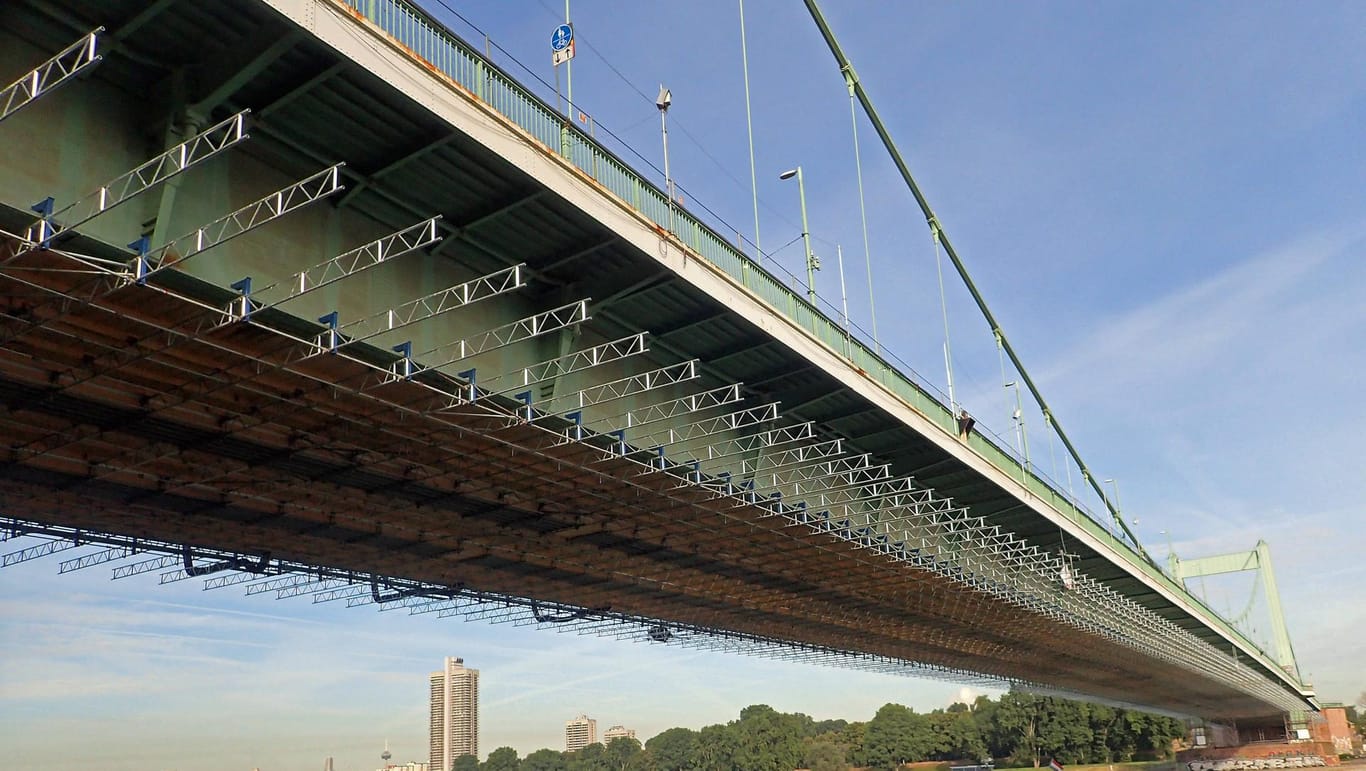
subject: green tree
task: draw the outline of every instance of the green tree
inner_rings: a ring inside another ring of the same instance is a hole
[[[582,748],[573,753],[569,753],[569,771],[613,771],[606,755],[606,748],[601,743],[593,743]]]
[[[1110,736],[1115,727],[1117,720],[1117,710],[1106,706],[1092,704],[1090,711],[1090,718],[1091,740],[1088,750],[1087,762],[1094,763],[1110,763],[1113,759],[1113,753],[1110,744]]]
[[[845,756],[848,763],[856,767],[865,767],[869,765],[866,750],[866,736],[867,722],[854,722],[849,724],[840,732],[839,741],[845,748]]]
[[[1091,740],[1088,705],[1082,702],[1052,697],[1038,697],[1037,702],[1037,746],[1041,760],[1052,758],[1064,764],[1084,763]]]
[[[697,748],[698,736],[697,732],[684,728],[669,728],[645,742],[645,748],[651,756],[655,768],[659,771],[684,771],[692,766],[694,752]]]
[[[815,721],[813,728],[813,736],[819,736],[830,733],[839,733],[844,731],[849,724],[848,721],[841,719],[832,719],[830,720]]]
[[[515,749],[504,746],[493,750],[485,761],[478,766],[478,771],[519,771],[521,762]]]
[[[843,747],[833,742],[825,741],[813,741],[808,743],[802,762],[803,767],[812,771],[845,771],[849,768],[845,758],[845,752]]]
[[[605,754],[605,758],[609,767],[613,771],[627,771],[639,763],[642,747],[639,741],[632,737],[616,737],[607,742]]]
[[[803,752],[802,739],[810,719],[804,716],[779,713],[767,705],[753,705],[742,710],[739,720],[731,725],[734,750],[732,757],[735,766],[750,771],[790,771],[799,765]]]
[[[562,752],[550,749],[538,749],[522,760],[521,771],[568,771],[569,763]]]
[[[1028,764],[1038,768],[1040,764],[1038,729],[1038,698],[1028,694],[1011,691],[1002,696],[995,709],[992,733],[992,750],[995,757],[1008,759],[1016,765]]]
[[[933,753],[933,759],[944,760],[964,760],[971,761],[975,764],[987,755],[986,745],[974,716],[969,712],[966,705],[956,705],[964,708],[957,711],[936,712],[929,717],[936,737]]]
[[[703,728],[699,731],[695,748],[689,768],[693,771],[731,771],[737,766],[733,761],[735,750],[735,743],[731,727],[724,725],[711,725]]]
[[[865,741],[865,752],[868,765],[880,769],[897,769],[901,764],[926,759],[934,752],[935,736],[927,718],[902,705],[888,704],[880,708],[874,717],[867,725]]]
[[[478,771],[480,765],[477,757],[470,755],[463,755],[456,758],[452,764],[452,771]]]

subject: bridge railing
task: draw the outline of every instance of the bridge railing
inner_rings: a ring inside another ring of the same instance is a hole
[[[331,0],[352,8],[390,35],[400,45],[465,88],[593,179],[636,211],[664,229],[833,350],[841,353],[866,377],[882,385],[951,435],[957,434],[957,422],[950,408],[933,395],[938,389],[903,372],[760,265],[679,204],[671,205],[665,192],[631,168],[616,155],[430,15],[406,0]],[[967,438],[967,444],[986,460],[1021,483],[1029,492],[1101,541],[1155,581],[1167,585],[1200,606],[1204,606],[1097,517],[1087,507],[1037,470],[979,429]],[[1210,610],[1210,618],[1254,650],[1260,648]]]

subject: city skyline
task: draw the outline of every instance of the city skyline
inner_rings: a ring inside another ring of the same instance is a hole
[[[1089,463],[1122,486],[1124,511],[1152,555],[1198,556],[1250,549],[1260,537],[1270,543],[1299,666],[1325,701],[1352,702],[1366,687],[1366,610],[1358,600],[1366,486],[1358,449],[1366,418],[1360,387],[1366,367],[1366,216],[1360,203],[1366,172],[1359,127],[1366,124],[1366,7],[1353,3],[1216,5],[964,4],[888,6],[827,3],[826,12],[988,300]],[[949,683],[485,624],[202,591],[194,581],[114,580],[96,568],[59,576],[54,562],[40,560],[0,570],[0,707],[12,763],[39,771],[129,771],[170,766],[185,771],[314,768],[329,754],[341,769],[372,768],[386,736],[400,761],[429,756],[422,674],[454,650],[484,670],[483,750],[512,745],[520,753],[562,745],[565,714],[627,715],[645,740],[664,728],[726,722],[752,702],[825,718],[867,719],[887,701],[926,711],[982,692]],[[816,282],[823,296],[837,298],[836,245],[843,245],[854,322],[870,326],[865,282],[874,284],[883,343],[935,382],[943,383],[943,330],[931,241],[873,135],[862,134],[874,276],[865,276],[845,89],[801,3],[765,6],[747,5],[763,246],[785,270],[800,272],[799,220],[796,188],[777,174],[802,163],[813,238],[826,263]],[[575,100],[652,162],[658,162],[657,82],[670,86],[673,171],[692,205],[707,205],[748,232],[751,207],[734,1],[662,5],[575,1]],[[1009,432],[1014,401],[1002,391],[994,347],[975,312],[952,285],[948,302],[960,397],[986,425]],[[545,41],[562,8],[479,0],[452,5],[547,80],[553,79]],[[1231,617],[1247,606],[1252,579],[1206,581],[1211,606]],[[1026,422],[1040,466],[1048,455],[1038,414]],[[641,100],[596,56],[590,44],[645,93]],[[72,735],[85,738],[66,758],[51,757]]]

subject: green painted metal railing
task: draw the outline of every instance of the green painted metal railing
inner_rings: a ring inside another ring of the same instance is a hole
[[[545,145],[594,179],[625,203],[661,227],[672,228],[677,238],[835,351],[844,352],[847,359],[867,377],[882,385],[951,435],[957,435],[957,422],[950,409],[930,393],[934,386],[917,383],[858,339],[848,337],[844,329],[800,294],[792,290],[686,210],[676,206],[672,214],[666,194],[573,124],[427,13],[403,0],[338,0],[364,15],[409,50],[466,88]],[[1205,606],[1115,534],[1082,505],[982,433],[972,433],[967,444],[990,463],[1019,481],[1028,491],[1105,544],[1156,583],[1164,584],[1197,605]],[[1261,651],[1259,647],[1211,609],[1205,608],[1227,634],[1244,643],[1248,650]]]

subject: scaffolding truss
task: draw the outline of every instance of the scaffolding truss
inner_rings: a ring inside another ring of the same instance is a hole
[[[134,267],[48,247],[18,256],[0,270],[0,280],[60,310],[31,321],[6,312],[6,340],[58,369],[9,366],[4,377],[33,393],[13,401],[45,416],[37,423],[6,421],[15,436],[13,456],[35,469],[174,498],[208,527],[224,516],[235,526],[206,531],[225,541],[258,539],[270,548],[197,547],[191,532],[171,533],[185,517],[149,519],[139,496],[123,514],[162,534],[118,535],[114,518],[36,497],[22,483],[0,478],[0,492],[35,516],[3,520],[5,532],[46,541],[7,554],[6,565],[85,545],[98,550],[61,563],[62,573],[113,562],[116,579],[160,571],[161,584],[203,578],[206,589],[242,585],[247,593],[516,624],[888,671],[1116,694],[1136,682],[1171,682],[1150,699],[1200,714],[1232,701],[1238,710],[1291,707],[1298,699],[1255,669],[946,498],[804,423],[785,421],[775,405],[747,405],[738,383],[699,391],[699,361],[687,360],[620,377],[597,369],[645,353],[643,332],[507,371],[480,383],[474,369],[450,374],[448,365],[589,321],[586,298],[414,355],[408,343],[379,348],[368,342],[524,285],[518,265],[344,324],[338,312],[312,323],[262,311],[436,241],[434,218],[258,289],[239,281],[234,302],[199,298],[163,278],[183,260],[340,189],[334,166],[154,250],[140,248]],[[594,376],[585,388],[538,397],[533,386],[572,373]],[[59,422],[82,403],[128,412],[73,426]],[[91,519],[80,528],[52,524],[65,517]],[[80,482],[64,493],[82,501]],[[84,271],[48,270],[73,263]]]
[[[49,93],[98,63],[102,58],[97,52],[98,38],[104,31],[104,27],[99,27],[0,90],[0,121],[7,119],[37,99]]]

